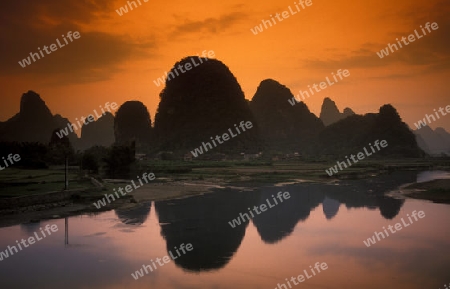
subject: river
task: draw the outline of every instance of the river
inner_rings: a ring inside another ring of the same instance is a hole
[[[109,288],[164,288],[285,288],[288,280],[307,271],[312,277],[297,285],[291,282],[292,288],[357,288],[372,289],[387,288],[404,289],[442,288],[450,282],[450,206],[418,200],[399,200],[383,195],[402,184],[431,179],[443,172],[429,173],[398,172],[365,180],[351,180],[330,184],[299,183],[282,186],[265,186],[253,191],[217,189],[213,193],[176,200],[141,203],[131,208],[60,219],[45,220],[0,229],[0,251],[16,244],[16,240],[27,239],[46,225],[57,225],[58,231],[5,258],[0,263],[0,288]],[[363,242],[384,228],[406,220],[413,211],[423,211],[424,217],[368,247]],[[271,201],[279,191],[289,192],[290,198],[254,215],[249,222],[231,227],[230,222],[253,207]],[[193,249],[145,274],[137,280],[131,275],[158,258],[162,258],[181,245],[191,243]],[[327,263],[327,269],[313,276],[310,267],[317,263]]]

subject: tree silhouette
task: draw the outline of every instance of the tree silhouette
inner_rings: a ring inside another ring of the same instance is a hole
[[[135,144],[133,141],[131,145],[114,145],[110,148],[108,150],[107,156],[103,160],[106,164],[106,171],[108,176],[112,178],[116,178],[120,177],[127,178],[130,176],[131,169],[131,165],[135,162]]]
[[[68,137],[64,136],[61,138],[55,133],[61,131],[58,128],[53,131],[49,144],[48,157],[48,161],[52,164],[63,164],[67,157],[70,161],[74,159],[75,153],[70,141]]]

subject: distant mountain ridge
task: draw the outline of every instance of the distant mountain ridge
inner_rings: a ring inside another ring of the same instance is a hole
[[[320,118],[324,124],[326,126],[327,126],[347,117],[355,114],[352,109],[346,107],[342,113],[340,113],[334,101],[333,102],[330,98],[326,97],[323,102],[321,109]]]
[[[299,102],[296,106],[287,106],[287,100],[293,97],[292,92],[285,86],[272,79],[266,79],[261,82],[249,105],[259,125],[261,131],[261,135],[265,142],[266,148],[275,152],[288,151],[286,152],[307,151],[312,151],[311,144],[316,136],[324,127],[320,119],[311,112],[303,101]]]
[[[40,96],[35,92],[30,90],[22,95],[20,105],[20,111],[11,118],[4,122],[0,122],[0,141],[7,142],[35,142],[43,144],[49,144],[53,131],[68,128],[69,120],[58,114],[54,115],[52,113]],[[67,130],[67,136],[75,149],[85,149],[97,145],[111,145],[114,141],[114,134],[110,135],[113,130],[114,116],[108,112],[106,115],[93,122],[83,126],[81,132],[82,137],[79,139],[75,132]]]
[[[121,105],[115,116],[107,114],[92,123],[82,126],[81,140],[72,131],[68,137],[74,147],[82,150],[96,145],[108,146],[114,143],[124,143],[137,142],[140,149],[151,154],[167,152],[179,157],[208,142],[217,135],[221,135],[242,121],[252,121],[253,128],[226,142],[221,143],[202,156],[231,154],[237,156],[242,153],[255,155],[261,151],[272,155],[291,155],[316,158],[345,155],[358,152],[364,147],[378,139],[388,141],[388,147],[374,157],[390,156],[401,157],[418,157],[423,155],[423,151],[419,148],[418,143],[426,152],[435,150],[425,135],[416,137],[400,117],[394,107],[388,104],[381,107],[378,113],[369,113],[365,115],[357,115],[348,107],[341,113],[334,102],[329,98],[324,99],[319,118],[311,112],[304,102],[300,102],[295,106],[290,106],[286,100],[292,99],[293,95],[289,88],[272,79],[263,79],[251,101],[246,100],[241,87],[235,77],[226,65],[215,59],[205,59],[203,64],[168,81],[160,94],[161,99],[155,116],[154,127],[148,110],[141,101],[128,101]],[[59,115],[53,115],[39,95],[32,90],[22,95],[20,112],[7,121],[0,124],[0,141],[39,142],[48,144],[53,131],[58,128],[67,127],[68,120]],[[434,132],[435,136],[447,141],[449,137],[445,130],[439,129]],[[177,62],[172,70],[191,62],[192,55]]]
[[[443,154],[446,155],[450,155],[450,134],[443,128],[439,127],[434,130],[427,125],[422,127],[419,129],[413,131],[416,137],[416,139],[420,147],[427,153],[434,156],[438,156]]]
[[[82,150],[87,149],[94,146],[103,146],[107,147],[111,145],[115,142],[114,127],[114,123],[115,117],[110,112],[106,112],[105,114],[93,122],[87,124],[82,126],[81,132],[81,136],[79,142],[80,143],[79,148]]]
[[[211,149],[211,154],[224,153],[259,152],[260,145],[258,125],[248,105],[241,87],[227,66],[218,60],[214,59],[205,59],[202,64],[170,80],[166,80],[166,85],[160,95],[160,101],[155,118],[154,131],[161,151],[170,151],[187,152],[207,142],[211,142],[211,138],[221,135],[242,121],[249,121],[253,124],[253,128]],[[197,57],[191,56],[183,59],[175,64],[173,69],[191,63],[191,59],[196,59]]]
[[[35,92],[30,90],[22,95],[20,105],[20,112],[5,122],[4,121],[0,127],[0,141],[34,142],[46,144],[50,142],[52,132],[67,120],[58,115],[54,116],[41,98],[40,95]],[[72,133],[68,137],[73,139],[76,138],[76,134]]]

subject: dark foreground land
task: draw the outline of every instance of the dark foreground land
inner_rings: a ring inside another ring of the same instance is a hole
[[[185,197],[191,195],[208,193],[212,188],[225,187],[235,187],[243,190],[266,186],[300,182],[337,182],[341,180],[370,178],[378,175],[387,174],[397,171],[416,171],[437,170],[450,171],[450,159],[391,159],[369,161],[351,166],[330,177],[324,171],[336,163],[316,162],[306,162],[297,160],[272,162],[266,161],[193,161],[188,162],[178,161],[141,161],[135,166],[138,167],[128,180],[103,180],[99,175],[91,176],[75,167],[71,168],[69,175],[69,190],[64,190],[64,171],[61,167],[42,170],[20,170],[11,168],[0,173],[0,226],[6,226],[36,219],[68,216],[84,213],[97,213],[119,207],[125,207],[137,202],[159,200]],[[450,179],[408,185],[401,188],[402,196],[450,204]],[[105,193],[111,194],[113,188],[124,187],[144,172],[155,174],[156,180],[99,209],[92,204],[103,197]]]
[[[427,182],[421,183],[412,184],[406,187],[406,193],[407,197],[418,199],[430,200],[436,203],[443,203],[450,204],[450,179],[438,179],[440,180],[435,180]]]

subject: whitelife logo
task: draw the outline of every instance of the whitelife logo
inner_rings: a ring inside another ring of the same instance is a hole
[[[247,220],[250,221],[250,216],[246,213],[242,214],[241,212],[238,217],[238,218],[234,219],[230,222],[228,222],[231,227],[234,228],[239,225],[241,224],[241,218],[243,223],[247,222],[246,221],[244,217],[247,217]],[[281,192],[278,192],[277,196],[281,204],[283,201],[283,199],[286,200],[290,198],[290,196],[289,192],[284,192],[284,193],[280,191]],[[257,206],[254,206],[253,209],[258,215],[267,210],[267,208],[266,204],[261,204],[259,207],[260,211],[259,212]],[[279,204],[273,194],[272,197],[274,202],[274,206],[273,204],[272,206],[268,199],[266,199],[267,204],[270,208],[274,207]],[[254,214],[250,208],[248,208],[250,214],[251,214],[252,218],[254,218]]]
[[[314,91],[318,93],[319,92],[325,89],[330,86],[334,85],[335,83],[339,82],[339,81],[337,77],[338,75],[340,79],[341,80],[345,79],[342,77],[346,77],[350,76],[350,74],[349,70],[345,69],[344,70],[340,69],[336,72],[336,76],[334,73],[331,73],[335,82],[329,80],[328,75],[325,79],[327,82],[324,81],[319,83],[319,86],[315,83],[313,84],[311,89],[311,85],[308,85],[309,90],[311,94],[311,96],[314,95]],[[305,100],[305,94],[309,99],[310,95],[307,90],[305,91],[300,90],[298,95],[295,96],[290,99],[288,99],[288,102],[293,106],[297,103],[302,102],[300,101]],[[318,88],[320,85],[320,89]]]
[[[292,10],[291,6],[287,6],[289,11],[284,11],[280,14],[281,13],[276,13],[275,16],[278,21],[281,22],[285,19],[289,18],[289,17],[298,13],[310,6],[312,5],[312,0],[308,0],[304,1],[302,0],[298,0],[299,3],[295,2],[294,2],[296,9]],[[272,22],[270,20],[262,20],[260,25],[250,29],[253,34],[256,35],[263,32],[265,27],[265,29],[267,29],[271,27],[272,27],[272,23],[273,21],[273,25],[276,25],[277,23],[275,19],[271,14],[270,16]],[[299,4],[303,8],[301,9],[300,10]],[[263,27],[264,24],[264,29]]]
[[[422,37],[417,31],[417,29],[414,30],[415,35],[411,33],[408,37],[409,43],[407,40],[406,42],[406,37],[402,37],[401,41],[397,39],[396,37],[397,43],[400,47],[401,48],[403,48],[401,42],[402,41],[405,46],[408,45],[416,40],[415,36],[417,36],[417,39],[423,38],[424,35],[427,35],[421,24],[420,27],[423,33]],[[380,52],[376,52],[380,59],[385,57],[389,55],[389,49],[390,49],[392,53],[399,50],[399,49],[396,44],[391,44],[389,43],[387,47],[384,49],[380,50]],[[431,25],[429,21],[425,24],[425,28],[431,33],[430,26],[432,30],[436,30],[439,28],[437,23],[435,22],[434,21]],[[397,49],[394,52],[393,48]]]
[[[322,263],[316,262],[314,266],[314,269],[310,264],[310,270],[312,274],[313,275],[309,275],[307,269],[303,270],[304,275],[301,275],[301,274],[296,277],[291,277],[290,279],[286,278],[285,279],[288,286],[286,284],[282,283],[278,283],[276,288],[274,289],[285,289],[292,288],[291,281],[295,287],[297,285],[315,276],[328,269],[328,267],[327,263],[323,262]],[[306,275],[306,280],[305,278]]]
[[[10,164],[5,160],[5,157],[2,157],[3,161],[5,165],[5,167],[2,167],[0,164],[0,171],[5,169],[6,168],[7,168],[15,163],[20,161],[21,159],[20,155],[18,154],[14,154],[14,155],[10,153],[7,157],[7,161],[8,160]]]
[[[366,155],[365,157],[364,152],[360,152],[355,155],[351,154],[349,160],[347,155],[345,157],[349,167],[353,164],[350,162],[350,158],[352,160],[355,165],[358,161],[366,159],[364,158],[367,156],[373,155],[372,154],[381,150],[381,148],[385,148],[389,145],[388,144],[386,140],[382,140],[382,141],[377,140],[374,142],[374,146],[379,150],[375,151],[370,142],[369,145],[373,153],[369,153],[365,146],[363,149]],[[347,163],[346,165],[345,161],[341,162],[337,161],[337,165],[333,166],[335,167],[331,167],[327,170],[326,168],[325,172],[330,176],[339,172],[338,167],[342,172],[343,168],[347,168]],[[355,160],[357,156],[358,160]]]
[[[367,241],[363,241],[367,248],[374,244],[378,241],[374,238],[376,237],[379,241],[381,241],[380,236],[384,239],[385,239],[385,235],[381,232],[374,232],[374,236],[370,238],[367,239]],[[390,225],[388,227],[389,231],[393,234],[402,229],[402,224],[397,222],[394,226]],[[411,215],[416,220],[414,221],[418,221],[418,217],[421,219],[425,217],[425,215],[424,211],[418,211],[420,212],[413,211]],[[409,214],[407,214],[408,220],[411,222],[406,224],[403,218],[401,218],[404,228],[410,226],[413,222]],[[388,236],[389,236],[389,234],[385,227],[383,226],[384,233]],[[392,229],[395,227],[395,230]]]
[[[127,3],[128,4],[118,9],[116,9],[116,13],[117,12],[119,16],[121,16],[126,13],[128,13],[128,8],[129,7],[131,12],[133,9],[132,4],[136,9],[138,6],[135,1],[127,1]],[[142,5],[141,0],[138,0],[137,1],[139,4],[140,7]],[[149,2],[149,0],[142,0],[145,3]]]
[[[234,124],[237,134],[233,134],[231,128],[227,129],[230,134],[229,136],[228,133],[223,133],[222,136],[216,135],[215,140],[220,144],[222,144],[230,139],[230,135],[233,138],[240,134],[241,134],[241,132],[237,126],[238,125]],[[213,148],[210,142],[202,142],[202,146],[199,147],[194,149],[195,150],[190,152],[194,157],[198,157],[198,156],[203,154],[204,153],[203,149],[205,150],[205,154],[208,150],[208,146],[210,150],[211,149]],[[245,132],[247,127],[247,129],[251,129],[254,125],[249,121],[243,122],[245,121],[241,121],[239,126],[243,132]],[[217,145],[213,138],[214,137],[210,137],[211,140],[214,145],[214,147],[217,147]]]
[[[138,175],[137,178],[138,182],[139,180],[140,185],[136,185],[133,179],[131,182],[132,186],[130,185],[126,185],[125,188],[119,187],[118,190],[121,195],[124,196],[136,189],[144,185],[142,181]],[[107,202],[111,204],[111,201],[115,201],[116,199],[113,194],[104,194],[105,197],[95,203],[93,203],[96,208],[99,209],[107,205]],[[147,184],[151,181],[155,180],[155,176],[153,173],[147,174],[149,173],[143,173],[142,178],[145,182]],[[116,191],[116,188],[112,188],[118,200],[120,197]],[[125,194],[124,192],[125,189]]]
[[[184,67],[180,64],[175,68],[172,69],[168,74],[167,70],[164,75],[156,80],[153,80],[154,84],[158,87],[164,84],[166,80],[169,81],[180,75],[178,71],[178,69],[181,73],[185,73],[195,67],[199,66],[210,59],[216,56],[213,50],[208,51],[208,53],[205,49],[202,53],[202,57],[200,57],[197,53],[197,56],[199,63],[195,62],[194,58],[192,56],[190,59],[193,65],[193,66],[188,62],[184,63]]]
[[[35,237],[31,236],[27,239],[21,239],[21,241],[16,240],[17,245],[21,251],[23,250],[21,244],[26,248],[33,244],[37,241],[41,240],[47,236],[44,231],[45,230],[49,236],[50,234],[58,232],[58,228],[56,224],[51,225],[51,226],[47,224],[44,229],[40,228],[39,227],[41,234],[34,232],[34,236]],[[7,249],[4,251],[0,251],[0,261],[2,261],[10,256],[14,255],[13,250],[17,253],[19,252],[16,246],[12,245],[14,246],[7,246]],[[40,234],[43,237],[39,237]],[[27,242],[28,240],[28,244],[27,246]],[[9,249],[9,254],[8,252]]]
[[[155,259],[159,266],[161,267],[168,263],[172,260],[174,260],[182,256],[178,250],[178,249],[182,251],[184,255],[185,254],[193,250],[193,246],[191,243],[187,243],[185,246],[183,242],[177,249],[176,245],[174,248],[177,254],[175,257],[171,250],[169,253],[170,257],[168,256],[167,255],[161,258],[157,258]],[[148,268],[151,272],[158,269],[152,258],[151,260],[151,265],[142,265],[143,268],[131,274],[134,279],[137,280],[142,277],[144,277],[144,273],[149,274]]]
[[[57,131],[56,134],[60,139],[69,134],[69,129],[72,133],[76,130],[81,129],[82,125],[87,125],[90,123],[95,121],[94,116],[95,115],[89,115],[89,116],[85,118],[84,116],[80,117],[79,121],[78,118],[75,119],[78,125],[78,127],[76,124],[68,123],[67,127],[65,129],[61,129],[58,133]],[[108,101],[106,104],[105,102],[105,109],[109,112],[111,113],[111,109],[116,110],[118,105],[115,102],[111,103],[111,108],[110,110],[110,105]],[[97,117],[97,120],[106,114],[106,113],[104,109],[100,104],[99,108],[100,107],[102,113],[100,116],[95,108],[94,111],[93,111]],[[81,119],[81,123],[80,125],[80,121]]]
[[[22,68],[24,68],[29,65],[31,65],[31,59],[36,62],[36,57],[38,61],[40,58],[39,54],[40,54],[43,59],[45,56],[43,52],[39,46],[38,48],[39,52],[40,53],[34,52],[36,53],[30,52],[30,56],[23,60],[18,62]],[[46,53],[48,55],[57,50],[58,48],[56,44],[52,44],[49,46],[44,46],[43,49]],[[74,39],[78,39],[82,36],[80,34],[77,30],[72,34],[72,30],[67,33],[67,38],[71,39],[70,40],[70,44],[72,42],[73,42],[72,35],[73,37]],[[57,37],[56,41],[58,44],[59,48],[61,48],[68,44],[69,44],[69,43],[63,34],[62,36],[65,43],[66,44],[61,44],[61,43]],[[51,51],[48,50],[49,47]]]
[[[431,123],[431,119],[434,121],[436,121],[436,119],[433,114],[427,115],[429,114],[425,114],[425,119],[424,117],[422,122],[422,120],[420,120],[416,123],[413,124],[418,128],[416,129],[420,129],[423,127],[427,126],[427,119],[429,124]],[[441,116],[446,116],[448,112],[449,114],[450,112],[450,105],[446,105],[445,109],[447,113],[444,112],[444,108],[441,107],[437,110],[443,115]],[[441,118],[435,108],[434,111],[434,112],[438,120],[439,119]]]

